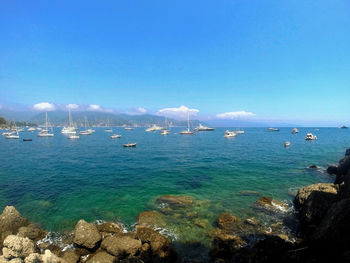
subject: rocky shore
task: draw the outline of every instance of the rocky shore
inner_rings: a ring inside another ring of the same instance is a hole
[[[118,222],[98,222],[90,223],[80,219],[73,231],[62,233],[58,236],[43,229],[39,226],[31,223],[12,206],[5,207],[0,217],[0,262],[24,263],[78,263],[141,262],[350,262],[350,149],[348,149],[344,157],[337,166],[328,167],[327,171],[335,176],[334,183],[320,183],[300,188],[294,200],[294,208],[284,202],[268,197],[259,197],[252,206],[268,220],[263,222],[255,217],[241,219],[226,212],[218,216],[215,224],[210,224],[209,216],[200,209],[209,205],[208,201],[199,201],[192,197],[167,195],[158,197],[155,201],[160,210],[145,211],[139,214],[137,223],[132,231],[127,231]],[[184,235],[191,230],[210,242],[206,244],[190,239],[178,240],[171,231],[171,222],[184,222]],[[195,250],[202,251],[201,255],[194,253]],[[191,256],[186,254],[191,251]]]

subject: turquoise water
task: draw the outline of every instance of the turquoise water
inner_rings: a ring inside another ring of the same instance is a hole
[[[48,230],[60,230],[71,229],[80,218],[90,221],[98,219],[107,220],[119,220],[130,226],[136,221],[139,212],[156,208],[154,200],[158,195],[173,194],[190,195],[207,203],[201,212],[213,221],[220,212],[228,212],[243,217],[255,215],[251,205],[259,196],[271,196],[278,199],[290,201],[297,188],[311,183],[334,180],[320,169],[316,171],[305,168],[313,163],[325,168],[344,156],[345,149],[350,146],[350,133],[348,129],[328,128],[320,128],[318,132],[313,128],[300,128],[300,134],[291,135],[291,128],[281,128],[281,132],[269,132],[264,128],[246,128],[244,134],[228,140],[223,137],[225,128],[219,128],[212,132],[203,132],[190,136],[179,135],[180,128],[172,128],[172,134],[163,137],[156,133],[146,133],[142,127],[131,131],[126,131],[121,128],[114,128],[114,132],[122,134],[122,139],[110,140],[110,133],[105,133],[102,128],[96,128],[96,133],[90,136],[81,136],[80,140],[74,141],[69,140],[56,129],[54,138],[38,138],[35,133],[21,133],[21,140],[7,140],[1,136],[0,141],[0,206],[13,205],[25,216],[33,222],[41,223]],[[318,141],[307,142],[303,139],[308,131],[318,135]],[[137,148],[123,148],[122,143],[137,142]],[[256,191],[259,195],[243,195],[239,193],[244,190]],[[285,149],[283,145],[286,140],[291,141],[291,147]],[[33,142],[23,142],[22,138],[33,138]]]

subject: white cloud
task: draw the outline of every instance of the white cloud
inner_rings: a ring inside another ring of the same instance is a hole
[[[77,104],[69,104],[65,107],[68,109],[74,109],[72,110],[77,109],[79,108],[79,105]]]
[[[103,110],[101,106],[96,104],[90,104],[88,108],[87,109],[87,110],[92,111],[102,111]]]
[[[166,108],[158,110],[157,114],[160,115],[166,115],[172,117],[186,118],[189,111],[190,115],[195,115],[200,111],[197,109],[192,109],[182,105],[182,106],[175,108]]]
[[[42,103],[38,103],[33,105],[33,109],[39,111],[54,111],[56,108],[54,104],[46,102],[40,102]]]
[[[138,111],[138,112],[143,114],[148,112],[147,111],[146,109],[142,107],[139,107],[135,110]]]
[[[229,112],[216,114],[216,117],[220,119],[234,119],[243,118],[247,118],[252,117],[257,115],[251,112],[241,111],[236,111],[234,112]]]

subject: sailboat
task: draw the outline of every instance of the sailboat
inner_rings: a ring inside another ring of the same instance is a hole
[[[50,127],[51,129],[51,134],[48,129],[49,126],[48,115],[46,111],[46,116],[45,129],[41,130],[37,135],[39,137],[53,137],[54,135],[52,129],[52,127]]]
[[[161,130],[160,133],[162,135],[169,135],[170,134],[170,130],[167,129],[167,118],[165,115],[165,129]]]
[[[68,109],[69,117],[69,123],[67,127],[63,127],[61,131],[62,134],[74,134],[76,133],[76,129],[73,124],[71,113],[71,111],[72,110]]]
[[[85,123],[85,130],[79,132],[79,135],[91,135],[93,131],[90,129],[88,129],[88,125],[87,118],[85,115],[84,119]]]
[[[187,130],[181,131],[180,134],[185,135],[191,135],[195,133],[192,131],[190,131],[190,126],[189,115],[189,111],[188,113],[187,128]]]
[[[17,129],[15,121],[14,122],[15,128],[12,128],[10,132],[6,133],[3,133],[4,137],[7,139],[19,139],[19,136],[18,129]]]
[[[112,132],[114,131],[110,128],[108,128],[103,131],[107,132]],[[108,123],[107,127],[111,126],[110,125],[109,120],[108,118]]]

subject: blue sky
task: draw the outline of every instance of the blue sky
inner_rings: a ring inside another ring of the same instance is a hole
[[[120,1],[13,1],[2,1],[0,13],[0,107],[11,105],[23,105],[30,107],[34,104],[44,102],[62,105],[72,103],[80,105],[100,105],[104,109],[124,111],[142,108],[152,113],[164,108],[176,108],[182,105],[199,110],[198,116],[215,118],[216,114],[241,111],[252,112],[257,119],[304,123],[319,122],[333,124],[350,122],[350,2],[345,0],[293,1],[260,0],[182,1]]]

